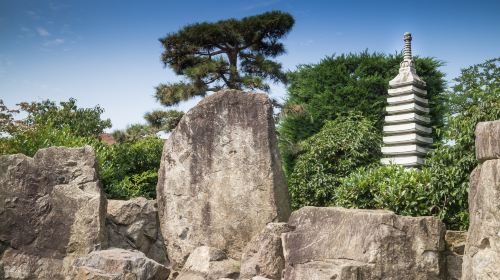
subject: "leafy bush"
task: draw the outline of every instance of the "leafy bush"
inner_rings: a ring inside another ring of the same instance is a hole
[[[339,184],[340,179],[348,174],[361,165],[368,164],[380,159],[380,137],[371,121],[358,115],[350,115],[345,117],[340,117],[333,121],[327,121],[321,131],[300,144],[301,151],[296,164],[289,178],[289,187],[292,203],[292,208],[297,209],[305,205],[324,206],[331,202],[336,188]]]
[[[93,138],[76,136],[71,132],[70,128],[66,126],[61,128],[54,128],[51,126],[40,126],[35,129],[28,129],[20,131],[10,136],[0,137],[0,154],[12,154],[21,153],[31,157],[40,149],[55,146],[76,147],[80,147],[86,145],[97,145],[98,140]]]
[[[430,173],[416,169],[406,169],[400,166],[392,165],[388,166],[376,166],[369,168],[362,167],[341,180],[341,184],[336,190],[333,205],[351,208],[378,209],[388,209],[403,215],[431,215],[435,210],[432,204],[433,191],[430,186]]]
[[[159,168],[164,141],[156,136],[149,136],[133,142],[118,143],[97,152],[100,165],[100,174],[105,190],[109,198],[126,199],[136,196],[143,196],[149,198],[156,198],[156,192],[157,172]]]
[[[123,199],[129,199],[133,197],[144,197],[148,199],[152,199],[156,198],[156,185],[158,177],[157,171],[148,170],[141,173],[135,174],[131,176],[126,176],[119,181],[115,181],[110,185],[106,185],[107,198]]]
[[[288,74],[289,83],[287,100],[284,105],[282,116],[278,126],[280,152],[283,159],[283,164],[287,177],[292,170],[300,150],[299,143],[304,140],[319,132],[327,120],[333,120],[351,111],[356,111],[373,121],[381,135],[387,94],[388,82],[397,75],[399,66],[402,59],[402,55],[386,55],[377,53],[371,54],[366,51],[361,53],[327,57],[317,64],[301,65],[294,71]],[[443,105],[444,74],[437,69],[443,64],[434,58],[420,58],[415,59],[416,70],[427,84],[430,101],[432,125],[437,128],[441,128],[444,109]]]

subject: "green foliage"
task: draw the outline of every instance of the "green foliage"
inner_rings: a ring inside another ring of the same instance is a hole
[[[292,203],[292,208],[297,209],[306,205],[325,206],[333,199],[335,191],[341,179],[361,165],[372,163],[380,158],[380,145],[381,139],[372,122],[366,118],[356,115],[352,115],[345,117],[340,117],[333,121],[327,121],[321,131],[300,144],[301,151],[296,164],[289,178],[289,187]]]
[[[78,108],[75,99],[71,98],[67,101],[60,102],[58,106],[54,101],[47,100],[40,102],[21,102],[18,109],[9,109],[0,101],[0,141],[0,154],[5,154],[22,153],[32,157],[38,149],[54,146],[78,147],[87,144],[96,146],[98,142],[97,137],[106,128],[111,127],[111,123],[109,119],[101,120],[101,115],[104,111],[101,107],[97,106],[90,108]],[[18,119],[18,115],[25,115],[23,119]]]
[[[455,79],[456,84],[451,92],[446,93],[444,106],[447,110],[446,125],[438,132],[442,139],[429,156],[421,170],[406,170],[400,167],[390,166],[362,168],[344,178],[335,193],[335,198],[331,204],[347,207],[389,209],[404,215],[433,215],[438,217],[446,223],[448,228],[464,230],[468,228],[468,185],[469,175],[478,163],[475,158],[474,133],[477,122],[496,120],[500,119],[500,59],[496,58],[463,70],[461,76]]]
[[[475,158],[475,137],[474,133],[477,123],[485,121],[500,120],[500,58],[495,58],[480,64],[475,65],[463,70],[460,76],[455,79],[456,84],[453,86],[453,90],[447,93],[445,107],[449,110],[446,119],[447,125],[439,132],[443,140],[437,144],[435,149],[426,162],[424,167],[432,174],[431,183],[442,198],[440,203],[448,206],[439,214],[439,218],[444,218],[452,228],[467,228],[468,222],[468,187],[469,175],[478,164]]]
[[[148,136],[132,142],[125,142],[109,146],[105,151],[98,151],[98,158],[100,166],[100,175],[107,194],[109,198],[126,199],[139,195],[149,198],[156,198],[156,191],[157,172],[159,168],[164,141],[156,136]]]
[[[126,199],[137,196],[143,196],[147,198],[156,198],[156,192],[157,172],[159,168],[162,150],[164,141],[151,132],[151,127],[146,125],[137,125],[129,127],[123,141],[112,145],[108,145],[102,142],[96,137],[104,128],[108,126],[109,120],[101,120],[100,115],[103,111],[100,107],[88,108],[77,108],[73,98],[68,102],[61,102],[61,107],[56,106],[53,101],[46,101],[39,103],[22,103],[19,110],[10,110],[0,101],[0,123],[3,134],[0,135],[0,154],[10,154],[21,153],[32,157],[39,149],[53,146],[80,147],[86,145],[92,146],[95,151],[99,167],[99,174],[108,198]],[[16,120],[15,115],[22,111],[28,115],[25,119]],[[78,118],[83,122],[89,123],[79,123]]]
[[[270,80],[276,82],[285,81],[285,76],[281,69],[281,64],[271,59],[285,52],[284,45],[279,41],[290,31],[294,24],[294,19],[290,14],[278,11],[271,11],[259,15],[242,18],[241,20],[233,19],[223,20],[213,23],[203,22],[186,26],[177,32],[169,34],[160,40],[165,49],[161,56],[165,66],[170,66],[176,74],[185,76],[187,82],[160,84],[156,89],[156,100],[167,106],[173,105],[197,95],[203,96],[208,91],[218,90],[223,88],[242,89],[257,89],[268,91],[270,86],[264,80]]]
[[[130,142],[134,142],[139,140],[148,136],[155,136],[158,131],[149,125],[143,124],[133,124],[127,126],[126,130],[117,130],[113,131],[112,135],[115,140],[119,143]]]
[[[54,101],[46,100],[39,102],[33,102],[29,103],[25,102],[19,103],[20,111],[27,113],[27,117],[21,121],[16,122],[16,127],[21,129],[27,127],[32,129],[38,125],[43,126],[50,126],[56,129],[68,128],[73,135],[85,137],[97,137],[107,128],[111,128],[111,121],[108,119],[101,119],[101,116],[104,111],[99,105],[92,108],[78,108],[75,99],[71,98],[67,101],[60,102],[58,106]],[[6,131],[10,133],[11,131]]]
[[[371,54],[366,51],[362,53],[328,57],[317,64],[301,65],[294,71],[288,74],[289,87],[287,99],[283,109],[283,116],[278,126],[280,151],[283,159],[285,171],[288,175],[293,168],[299,150],[298,143],[317,133],[323,126],[326,121],[335,119],[352,111],[361,112],[364,116],[373,121],[381,134],[388,86],[388,82],[397,75],[399,66],[402,59],[402,55],[387,55],[376,53]],[[441,127],[444,107],[440,106],[443,98],[442,93],[444,87],[444,74],[437,69],[443,64],[434,58],[418,58],[414,59],[417,72],[427,83],[432,113],[431,117],[433,126],[437,128]]]
[[[379,209],[388,209],[402,215],[410,215],[417,216],[430,215],[439,210],[433,207],[435,202],[433,199],[436,198],[430,184],[430,173],[416,169],[406,169],[400,166],[393,166],[375,166],[371,168],[362,167],[352,173],[347,177],[342,179],[340,184],[335,193],[335,198],[332,205],[350,208]]]
[[[161,130],[165,132],[169,132],[175,128],[181,119],[184,114],[183,112],[174,110],[162,111],[157,110],[150,112],[146,113],[144,117],[150,126],[156,129]]]
[[[54,146],[79,147],[89,144],[94,144],[98,142],[98,140],[94,138],[77,136],[73,134],[68,126],[65,126],[61,128],[55,128],[51,126],[39,126],[35,129],[28,129],[20,130],[16,133],[10,136],[0,137],[0,154],[12,154],[21,153],[31,157],[40,149]]]

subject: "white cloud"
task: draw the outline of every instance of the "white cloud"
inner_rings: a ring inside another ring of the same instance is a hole
[[[46,41],[43,44],[44,47],[53,47],[61,45],[65,43],[65,39],[61,38],[55,38],[57,39]]]
[[[25,10],[26,14],[28,14],[32,19],[36,20],[40,19],[40,17],[37,12],[31,10],[27,10],[26,12]]]
[[[37,27],[36,30],[39,35],[43,37],[51,36],[50,35],[50,34],[45,28],[41,27]]]

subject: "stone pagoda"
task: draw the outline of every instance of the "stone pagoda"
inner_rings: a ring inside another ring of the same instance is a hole
[[[399,74],[389,82],[388,97],[388,105],[386,108],[387,115],[385,119],[382,153],[383,153],[382,164],[395,164],[402,165],[406,167],[418,167],[423,164],[425,156],[429,150],[429,147],[433,142],[431,135],[429,112],[426,87],[426,84],[417,74],[413,64],[411,48],[412,35],[408,32],[404,34],[404,60],[400,63]]]

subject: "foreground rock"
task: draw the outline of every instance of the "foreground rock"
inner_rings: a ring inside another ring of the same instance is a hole
[[[500,120],[495,121],[485,122],[479,123],[476,127],[475,133],[476,137],[475,142],[476,151],[476,155],[477,159],[481,162],[491,159],[500,159]]]
[[[181,272],[175,280],[217,280],[222,278],[231,279],[238,279],[240,267],[239,261],[228,258],[224,252],[218,249],[206,246],[202,246],[195,249],[188,258]]]
[[[338,280],[351,279],[441,279],[445,272],[441,253],[445,250],[444,242],[445,226],[441,221],[432,217],[411,217],[397,216],[393,212],[380,210],[363,210],[336,208],[326,208],[306,207],[292,213],[288,224],[296,229],[283,235],[285,263],[285,279],[334,279]]]
[[[169,274],[169,270],[164,266],[148,258],[141,252],[133,250],[127,250],[116,248],[106,250],[96,251],[91,253],[84,257],[75,260],[71,273],[66,279],[83,280],[129,280],[164,280],[168,278]]]
[[[95,154],[89,146],[84,148],[51,148],[39,150],[33,158],[19,154],[0,157],[0,242],[3,255],[1,259],[4,277],[8,279],[61,279],[68,268],[72,259],[106,246],[105,222],[106,204],[97,176]]]
[[[168,265],[164,243],[159,228],[158,215],[156,207],[156,201],[140,197],[127,200],[108,200],[107,215],[106,225],[108,229],[108,234],[109,246],[118,248],[138,250],[142,252],[148,257],[163,265]]]
[[[228,252],[229,257],[239,260],[246,243],[264,228],[267,223],[275,221],[286,221],[289,215],[288,193],[279,160],[271,102],[265,94],[249,94],[233,90],[226,90],[207,97],[185,115],[165,144],[159,174],[157,193],[161,230],[167,244],[169,258],[174,268],[179,269],[193,250],[200,246],[214,247]]]
[[[284,223],[269,223],[266,227],[249,242],[244,250],[241,262],[241,279],[254,279],[258,276],[262,278],[266,277],[270,279],[281,279],[281,275],[285,265],[283,253],[281,234],[291,231],[291,227]]]
[[[495,159],[486,161],[476,168],[471,175],[470,181],[469,200],[470,223],[463,264],[463,268],[462,272],[464,280],[475,279],[494,279],[500,275],[500,173],[500,159]]]

